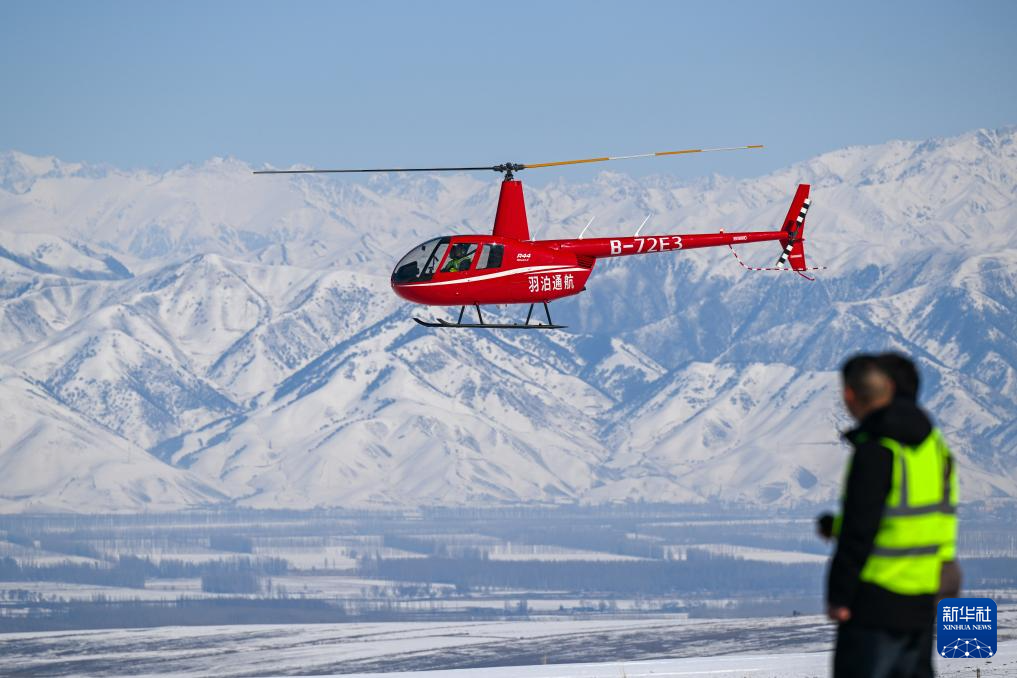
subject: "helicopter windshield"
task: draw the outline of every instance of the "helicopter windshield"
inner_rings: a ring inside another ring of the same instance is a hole
[[[396,283],[403,283],[427,280],[431,278],[444,255],[452,238],[445,237],[430,240],[416,247],[408,253],[398,262],[392,276],[392,281]]]

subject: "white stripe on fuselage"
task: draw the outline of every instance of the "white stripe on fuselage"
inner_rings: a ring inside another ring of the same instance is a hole
[[[555,273],[578,272],[586,271],[590,269],[580,267],[556,265],[541,265],[514,269],[476,276],[460,278],[455,280],[419,283],[402,283],[408,287],[438,286],[488,280],[513,275],[520,275],[536,273]]]

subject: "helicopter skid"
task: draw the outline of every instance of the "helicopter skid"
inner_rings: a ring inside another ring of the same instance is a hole
[[[553,324],[529,324],[507,323],[457,323],[444,320],[430,321],[426,321],[415,317],[412,319],[422,326],[433,328],[455,328],[478,329],[522,329],[539,330],[560,329],[565,328],[568,326]]]
[[[548,324],[530,323],[533,312],[534,304],[531,304],[525,323],[488,323],[484,321],[479,305],[473,305],[477,312],[479,323],[462,323],[463,317],[466,307],[462,305],[457,322],[451,322],[441,319],[434,321],[427,321],[414,317],[414,321],[423,326],[433,328],[497,329],[535,329],[539,330],[560,329],[568,326],[554,324],[551,319],[548,306],[545,301],[543,304]]]

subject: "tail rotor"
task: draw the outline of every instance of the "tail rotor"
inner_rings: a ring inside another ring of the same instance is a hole
[[[742,268],[753,271],[793,271],[810,281],[815,279],[803,272],[826,269],[825,267],[807,266],[805,257],[804,244],[805,219],[811,205],[810,184],[800,184],[781,228],[778,240],[784,247],[775,265],[770,267],[752,267],[745,264],[731,245],[727,245]]]

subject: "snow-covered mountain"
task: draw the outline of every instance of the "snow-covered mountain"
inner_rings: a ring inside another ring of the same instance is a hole
[[[191,474],[158,461],[142,449],[76,412],[49,393],[44,385],[29,380],[7,367],[0,366],[0,429],[3,433],[3,444],[0,450],[0,511],[33,510],[87,511],[98,512],[132,510],[171,510],[225,500],[224,495]]]
[[[965,498],[1017,498],[1017,127],[920,142],[899,141],[832,152],[758,179],[681,182],[663,176],[640,180],[609,172],[586,184],[555,183],[526,191],[531,228],[536,238],[571,237],[594,215],[592,234],[629,234],[649,215],[644,234],[770,228],[780,223],[797,182],[813,184],[806,248],[810,263],[826,266],[812,283],[790,273],[747,273],[725,248],[599,262],[586,292],[552,309],[570,330],[549,333],[437,332],[419,328],[409,317],[447,312],[404,305],[387,289],[391,265],[414,243],[439,234],[489,231],[497,198],[497,181],[472,176],[380,177],[363,183],[318,176],[256,177],[242,161],[218,159],[160,174],[93,167],[11,152],[0,155],[0,383],[9,425],[0,431],[1,509],[54,508],[87,511],[228,501],[265,507],[404,505],[544,501],[734,501],[783,505],[833,498],[845,456],[836,431],[848,423],[838,404],[837,366],[852,351],[898,348],[918,358],[925,380],[924,397],[962,461]],[[47,483],[29,483],[34,462],[64,458]],[[750,263],[772,264],[777,248],[761,244],[739,250]],[[141,475],[165,489],[130,493]]]

